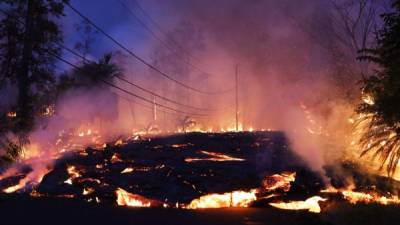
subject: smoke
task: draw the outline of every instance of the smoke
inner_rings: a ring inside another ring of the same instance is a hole
[[[156,18],[174,40],[182,40],[191,33],[201,32],[202,39],[195,39],[179,42],[192,55],[187,57],[195,64],[213,74],[204,81],[191,83],[207,84],[210,90],[219,90],[234,86],[235,65],[239,65],[239,117],[245,128],[282,130],[287,134],[294,150],[300,155],[316,170],[320,170],[327,160],[340,157],[346,148],[351,132],[348,120],[353,111],[353,98],[347,97],[348,91],[357,96],[358,90],[356,82],[361,78],[357,75],[339,72],[337,61],[342,59],[336,57],[328,46],[339,46],[330,36],[334,30],[332,22],[333,10],[329,2],[315,0],[287,1],[276,0],[262,1],[229,0],[213,1],[192,1],[172,0],[170,1],[148,1],[142,6],[151,13],[152,9],[162,8],[171,14]],[[225,111],[216,113],[211,119],[200,121],[207,126],[218,124],[222,127],[233,126],[235,119],[234,108],[227,107],[235,104],[234,93],[210,98],[205,103],[201,100],[205,96],[199,96],[176,87],[167,85],[165,93],[177,98],[182,97],[191,99],[191,103],[206,107],[229,108]],[[181,77],[190,74],[191,79],[195,79],[202,73],[187,66],[176,56],[159,44],[154,44],[157,54],[153,58],[155,62],[166,61],[159,66]],[[349,56],[346,63],[350,67],[355,67],[357,61]],[[202,44],[203,48],[190,48],[190,41]],[[179,28],[183,30],[188,23],[187,32],[178,32]],[[181,74],[178,72],[183,68],[188,70]],[[158,78],[159,83],[167,81]]]
[[[327,1],[313,0],[218,0],[204,0],[198,1],[172,0],[166,1],[152,0],[143,2],[143,6],[171,38],[167,38],[141,12],[140,16],[158,36],[175,49],[176,54],[172,52],[148,34],[145,39],[137,43],[138,39],[123,31],[130,23],[128,19],[124,20],[123,25],[114,27],[112,34],[118,37],[127,46],[132,49],[139,48],[141,56],[175,78],[205,91],[226,90],[235,87],[235,68],[238,64],[239,82],[239,119],[244,129],[268,129],[285,131],[290,141],[292,148],[309,163],[314,170],[322,171],[322,166],[332,159],[340,157],[346,148],[351,135],[348,120],[353,111],[353,102],[347,99],[346,94],[349,90],[354,93],[359,91],[356,84],[360,77],[346,74],[345,80],[336,63],[342,59],[336,57],[327,46],[336,46],[335,40],[327,39],[333,30],[331,18],[333,10]],[[140,100],[118,90],[73,90],[64,95],[57,104],[56,115],[49,119],[45,124],[32,134],[32,143],[39,143],[41,152],[52,151],[59,138],[70,133],[78,137],[79,145],[92,144],[93,139],[79,139],[79,134],[86,135],[93,132],[101,136],[102,143],[123,134],[128,135],[138,131],[147,131],[156,126],[163,131],[176,131],[183,128],[188,115],[195,113],[212,114],[207,117],[192,116],[196,122],[195,129],[220,131],[235,127],[235,93],[231,91],[220,95],[207,95],[196,93],[171,82],[148,69],[128,55],[123,56],[119,55],[115,61],[123,68],[126,79],[136,83],[158,94],[185,104],[208,109],[220,109],[216,111],[180,107],[119,81],[117,85],[149,100]],[[184,116],[155,104],[172,107],[189,113]],[[100,47],[111,46],[106,39],[96,42]],[[346,64],[354,68],[355,59],[351,59]],[[190,66],[187,62],[197,66],[201,71]],[[136,5],[128,0],[131,6]]]

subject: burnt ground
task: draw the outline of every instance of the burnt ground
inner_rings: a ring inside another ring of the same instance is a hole
[[[69,152],[56,161],[53,168],[34,189],[42,197],[34,198],[29,196],[32,185],[12,195],[0,195],[0,224],[156,224],[245,224],[249,225],[266,224],[341,224],[393,224],[398,222],[400,215],[396,217],[399,208],[394,206],[360,205],[350,205],[342,201],[334,201],[325,207],[321,215],[298,211],[286,211],[273,208],[264,201],[255,202],[251,208],[237,209],[233,208],[225,209],[190,210],[167,208],[135,209],[116,206],[115,190],[120,187],[127,191],[174,206],[176,202],[188,204],[191,200],[208,193],[219,193],[259,188],[264,177],[285,171],[296,172],[296,179],[288,193],[278,190],[279,200],[303,200],[313,195],[317,195],[324,186],[320,175],[312,171],[290,148],[284,134],[280,132],[244,132],[240,133],[208,134],[200,133],[181,134],[165,137],[142,138],[122,145],[110,143],[103,149],[88,148],[83,151]],[[360,188],[373,186],[382,192],[391,191],[393,183],[384,178],[363,175],[352,163],[343,163],[343,165],[326,168],[326,173],[334,185],[343,186],[345,178],[351,177]],[[223,162],[207,161],[185,162],[186,158],[209,158],[202,151],[226,154],[233,157],[245,159],[245,161],[229,161]],[[0,189],[16,184],[30,170],[29,166],[21,166],[21,175],[0,181]],[[64,183],[70,176],[67,171],[68,166],[75,166],[81,176],[72,180],[72,184]],[[95,191],[88,195],[83,195],[83,188],[91,188]],[[135,170],[130,173],[120,173],[129,166]],[[100,200],[100,204],[94,203],[96,198]],[[67,195],[74,199],[65,199]]]

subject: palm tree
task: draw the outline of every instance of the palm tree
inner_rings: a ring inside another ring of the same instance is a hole
[[[384,27],[378,32],[377,39],[377,48],[365,50],[360,58],[370,60],[376,63],[379,68],[374,75],[363,81],[363,98],[364,102],[360,104],[357,111],[360,118],[357,124],[357,128],[361,135],[360,142],[362,149],[362,156],[372,153],[373,158],[380,160],[381,165],[381,169],[385,168],[389,176],[393,176],[396,171],[400,158],[400,59],[400,0],[396,0],[393,4],[394,11],[383,15]]]

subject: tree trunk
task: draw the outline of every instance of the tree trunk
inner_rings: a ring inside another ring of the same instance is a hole
[[[18,110],[17,114],[18,120],[16,128],[18,132],[24,135],[32,129],[33,125],[33,105],[31,92],[30,71],[30,67],[32,55],[33,16],[34,11],[33,9],[35,0],[28,0],[25,21],[24,41],[23,46],[23,53],[21,61],[21,68],[17,78],[19,92],[18,93]]]

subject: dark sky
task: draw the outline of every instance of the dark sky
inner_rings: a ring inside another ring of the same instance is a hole
[[[123,7],[119,0],[71,0],[71,4],[99,26],[126,46],[140,55],[146,58],[148,48],[152,38],[139,22],[131,15],[127,8]],[[74,24],[79,24],[83,20],[70,9],[67,6],[65,10],[66,16],[63,23],[65,39],[66,44],[72,47],[82,36],[75,31]],[[95,41],[92,46],[92,53],[96,58],[108,51],[118,49],[115,44],[114,44],[102,34],[95,34]],[[159,8],[149,4],[149,1],[143,1],[137,0],[140,4],[153,19],[162,25],[163,17],[167,16],[170,18],[162,8],[161,4]],[[138,10],[134,3],[125,0],[121,0],[137,15],[146,23],[151,26],[149,19]]]

